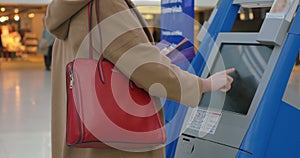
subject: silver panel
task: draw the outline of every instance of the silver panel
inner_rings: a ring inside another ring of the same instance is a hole
[[[199,139],[195,138],[190,138],[185,136],[181,136],[179,139],[178,144],[181,148],[177,152],[175,158],[200,158],[198,157],[205,158],[235,158],[236,153],[239,151],[238,149],[226,146],[216,143]]]
[[[233,4],[239,4],[243,7],[248,8],[252,8],[267,7],[271,7],[274,1],[275,0],[234,0]]]
[[[197,40],[201,42],[200,43],[202,42],[207,33],[209,27],[216,14],[218,10],[218,9],[219,8],[215,7],[210,16],[208,20],[209,21],[205,21],[201,28],[201,29],[198,34],[197,36]]]
[[[197,36],[197,40],[201,43],[205,37],[208,31],[208,29],[210,25],[207,21],[205,21],[200,30]]]
[[[266,18],[260,30],[260,32],[256,40],[266,44],[275,44],[279,45],[283,44],[283,42],[287,33],[290,24],[288,21],[284,19],[274,18]]]

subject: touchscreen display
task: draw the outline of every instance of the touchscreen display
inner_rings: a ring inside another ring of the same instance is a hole
[[[221,70],[217,65],[223,60],[226,69],[231,68],[235,68],[237,72],[230,74],[234,79],[231,90],[227,92],[225,96],[224,93],[219,91],[204,94],[201,101],[199,105],[201,107],[205,107],[209,106],[213,108],[220,108],[224,110],[246,115],[249,109],[257,88],[260,82],[264,72],[267,66],[268,61],[271,55],[273,48],[269,46],[260,45],[256,44],[223,44],[220,49],[220,56],[217,57],[216,61],[210,71],[212,74]],[[224,96],[225,98],[225,103],[224,100]]]

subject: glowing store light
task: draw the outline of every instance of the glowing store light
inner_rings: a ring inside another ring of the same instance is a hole
[[[154,17],[154,16],[150,14],[146,14],[145,16],[144,14],[144,18],[148,20],[152,20]]]
[[[254,14],[252,9],[250,7],[249,12],[249,19],[252,20],[254,19]]]
[[[16,21],[19,21],[20,18],[19,15],[16,14],[14,17],[15,22]]]
[[[249,19],[252,20],[254,19],[254,14],[253,13],[249,13]]]
[[[0,18],[0,22],[4,22],[10,19],[9,18],[8,16],[3,16],[1,17]]]
[[[15,8],[14,11],[15,14],[18,14],[19,13],[19,9],[17,8]]]
[[[3,7],[2,6],[0,10],[2,11],[0,12],[5,12],[6,9]]]
[[[33,13],[29,13],[28,16],[30,18],[34,18],[35,16],[35,14]]]
[[[239,17],[240,17],[241,20],[245,20],[246,18],[245,14],[243,13],[241,13]]]

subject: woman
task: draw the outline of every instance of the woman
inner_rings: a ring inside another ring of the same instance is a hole
[[[202,92],[217,90],[221,90],[225,91],[229,90],[233,79],[226,74],[231,73],[234,69],[228,70],[222,73],[218,73],[207,79],[202,79],[187,72],[181,70],[176,66],[171,64],[168,58],[160,54],[159,50],[150,43],[153,39],[148,29],[142,27],[145,23],[140,14],[135,11],[128,11],[129,8],[134,8],[133,3],[129,0],[99,0],[100,4],[93,7],[99,7],[101,22],[105,23],[106,27],[101,27],[103,35],[103,42],[104,57],[116,65],[124,74],[128,76],[140,87],[150,92],[152,96],[166,97],[190,106],[197,106],[200,100]],[[55,158],[165,158],[165,153],[164,148],[146,152],[127,152],[115,149],[90,149],[74,148],[66,146],[65,140],[66,110],[65,65],[74,59],[81,44],[88,33],[88,5],[88,0],[53,0],[48,8],[46,19],[46,25],[49,31],[57,37],[53,47],[52,84],[52,157]],[[129,68],[132,64],[141,65],[132,72]],[[96,24],[96,17],[93,11],[92,22],[94,27]],[[160,83],[158,85],[163,85],[166,95],[162,91],[161,86],[151,86],[155,83]],[[227,82],[219,82],[227,79]],[[219,84],[212,84],[213,81]],[[116,32],[121,33],[116,36]],[[120,60],[122,64],[117,64]],[[143,62],[147,64],[139,64]]]
[[[50,71],[50,69],[52,61],[52,50],[54,41],[54,37],[49,33],[45,27],[44,26],[41,38],[39,42],[39,51],[43,53],[44,55],[44,61],[45,67],[47,71]]]

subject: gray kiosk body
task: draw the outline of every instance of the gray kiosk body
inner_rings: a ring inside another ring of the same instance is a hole
[[[202,97],[202,100],[197,108],[190,108],[185,119],[182,130],[183,134],[179,137],[178,148],[176,154],[176,158],[195,158],[200,156],[204,158],[217,158],[224,157],[229,158],[234,157],[237,153],[253,117],[264,92],[281,50],[281,46],[275,46],[263,45],[256,41],[258,33],[220,33],[216,42],[216,45],[212,51],[208,60],[207,65],[201,77],[206,78],[211,74],[232,67],[236,67],[236,73],[232,75],[235,80],[230,91],[226,94],[222,92],[205,93]],[[249,152],[241,150],[244,152]]]

